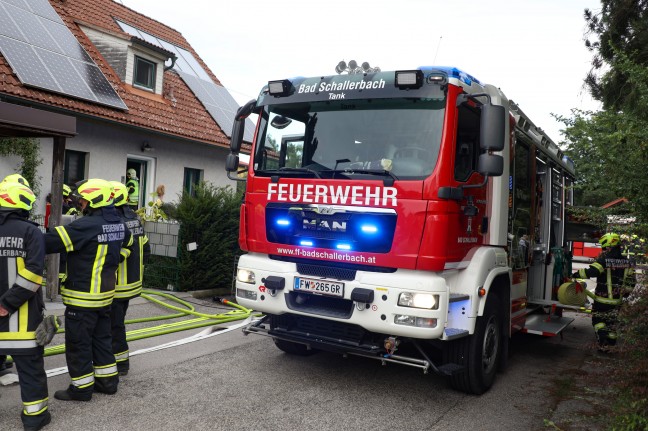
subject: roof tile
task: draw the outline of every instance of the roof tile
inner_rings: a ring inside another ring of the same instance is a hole
[[[114,20],[118,19],[190,51],[216,83],[220,85],[219,81],[180,33],[161,23],[111,0],[48,0],[80,43],[99,67],[128,107],[128,112],[22,85],[4,57],[0,54],[0,92],[33,102],[152,130],[158,131],[184,138],[222,146],[228,145],[229,140],[201,103],[175,71],[164,71],[164,101],[152,100],[150,96],[144,96],[128,90],[126,86],[75,22],[88,23],[114,33],[121,33],[127,36]]]

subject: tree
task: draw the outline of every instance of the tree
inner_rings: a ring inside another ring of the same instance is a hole
[[[626,114],[608,111],[592,112],[573,111],[574,117],[570,119],[558,117],[567,126],[563,133],[566,139],[566,153],[573,159],[576,166],[578,180],[575,185],[577,192],[576,204],[598,206],[620,197],[626,197],[635,208],[636,215],[644,220],[648,219],[648,176],[645,171],[648,164],[648,129],[645,122]]]
[[[585,81],[593,97],[602,102],[605,109],[620,110],[637,110],[637,104],[645,94],[632,80],[627,65],[628,61],[644,69],[648,66],[648,0],[601,0],[602,7],[600,13],[595,13],[590,9],[585,9],[585,18],[588,28],[585,43],[586,47],[593,53],[592,68],[587,76]]]
[[[0,155],[4,157],[11,155],[15,155],[21,157],[22,161],[16,172],[21,174],[29,183],[34,194],[38,196],[40,191],[40,179],[37,175],[37,170],[42,162],[40,155],[40,145],[38,139],[28,138],[4,138],[0,140]]]
[[[585,10],[585,19],[588,25],[586,45],[593,53],[592,68],[585,81],[593,96],[603,102],[603,111],[596,112],[573,111],[573,118],[556,117],[567,126],[564,131],[566,152],[575,162],[577,173],[577,204],[597,206],[620,197],[627,197],[634,207],[635,215],[641,220],[648,220],[648,177],[645,173],[648,162],[648,101],[648,0],[602,0],[601,13],[595,14],[590,10]]]

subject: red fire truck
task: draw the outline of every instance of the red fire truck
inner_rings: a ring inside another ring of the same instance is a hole
[[[556,305],[555,291],[561,280],[565,206],[570,203],[570,186],[574,176],[573,165],[543,131],[496,87],[482,82],[455,67],[422,67],[413,70],[383,71],[270,81],[260,94],[237,111],[226,168],[231,179],[240,179],[242,170],[247,173],[245,194],[240,213],[239,245],[246,252],[237,263],[236,298],[240,304],[265,314],[243,331],[272,337],[278,348],[292,355],[309,355],[321,350],[350,354],[431,370],[448,377],[453,388],[478,395],[492,386],[497,370],[506,364],[509,336],[518,331],[554,336],[574,319],[545,311]],[[238,168],[245,118],[253,112],[259,115],[248,167]]]

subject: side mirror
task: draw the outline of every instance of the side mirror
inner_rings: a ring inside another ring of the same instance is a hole
[[[501,155],[497,155],[485,153],[479,156],[478,163],[477,171],[481,174],[486,176],[495,177],[503,175],[504,160]]]
[[[480,146],[482,150],[489,151],[500,151],[504,150],[505,140],[506,112],[505,107],[498,105],[493,105],[489,103],[483,105],[482,108],[480,128],[481,132],[480,141]]]
[[[230,150],[234,153],[239,153],[243,140],[245,125],[245,119],[253,112],[256,107],[256,101],[254,98],[239,108],[235,114],[230,143]]]
[[[245,123],[245,119],[241,119],[239,120],[235,120],[232,128],[230,144],[230,149],[232,153],[238,153],[242,145],[244,133]]]
[[[228,154],[226,159],[225,168],[227,172],[235,172],[238,170],[239,164],[239,156],[236,154],[229,153],[231,154]]]

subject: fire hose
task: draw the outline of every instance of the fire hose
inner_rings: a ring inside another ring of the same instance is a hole
[[[130,324],[173,319],[192,316],[196,318],[144,328],[127,331],[127,342],[194,329],[208,326],[212,326],[248,318],[252,311],[235,303],[222,298],[218,299],[222,304],[235,308],[224,313],[212,314],[197,312],[192,304],[171,294],[146,289],[142,291],[141,297],[161,306],[176,311],[177,313],[125,320],[126,325]],[[45,348],[44,356],[50,356],[65,353],[65,345],[61,344]],[[180,305],[174,305],[153,297],[158,296]],[[65,328],[60,328],[57,333],[63,333]]]

